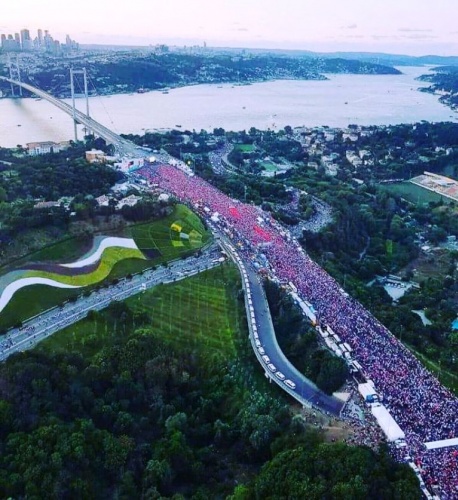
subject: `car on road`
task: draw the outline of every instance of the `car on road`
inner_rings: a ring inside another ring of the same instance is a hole
[[[262,357],[263,361],[267,364],[270,363],[270,359],[267,355],[263,355]]]
[[[265,350],[261,347],[259,347],[258,350],[261,355],[264,355],[265,354]]]
[[[286,379],[284,382],[287,386],[294,390],[296,388],[296,384],[292,381],[290,379]]]
[[[286,377],[285,376],[282,372],[278,371],[275,374],[278,379],[282,381],[285,380]]]
[[[257,348],[261,347],[261,342],[259,340],[255,340],[255,343],[256,347],[259,347]]]
[[[276,372],[276,367],[271,363],[267,365],[270,371],[274,373]]]

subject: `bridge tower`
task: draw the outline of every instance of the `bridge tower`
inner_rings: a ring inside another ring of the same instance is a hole
[[[84,96],[86,100],[86,115],[88,118],[90,117],[89,112],[88,87],[87,82],[87,78],[86,67],[80,70],[76,70],[72,68],[70,70],[70,79],[71,91],[73,114],[75,142],[78,140],[77,131],[76,109],[75,104],[75,97]],[[83,93],[75,93],[75,76],[82,75],[83,77]],[[90,130],[86,128],[86,133],[89,134]]]
[[[20,67],[19,60],[19,55],[17,54],[12,55],[9,51],[7,61],[9,71],[9,75],[10,79],[21,83]],[[22,87],[18,85],[19,93],[17,96],[15,90],[15,85],[11,82],[11,87],[12,97],[22,97]]]

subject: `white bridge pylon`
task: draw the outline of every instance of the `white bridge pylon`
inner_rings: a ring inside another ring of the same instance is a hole
[[[76,75],[83,75],[84,87],[84,96],[86,100],[86,117],[90,118],[89,111],[89,107],[88,90],[86,68],[79,70],[72,69],[71,67],[70,71],[71,93],[73,113],[74,127],[74,131],[75,141],[79,140],[78,139],[77,134],[77,122],[75,114],[76,110],[75,101],[75,85],[74,83]],[[90,132],[87,128],[88,135]]]

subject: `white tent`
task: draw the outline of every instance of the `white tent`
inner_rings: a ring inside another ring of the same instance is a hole
[[[458,438],[452,438],[450,439],[436,441],[424,443],[426,448],[429,449],[436,449],[445,447],[458,446]]]
[[[386,407],[382,405],[372,405],[371,410],[379,425],[382,429],[386,436],[388,441],[394,441],[398,439],[405,439],[405,434],[388,411]]]

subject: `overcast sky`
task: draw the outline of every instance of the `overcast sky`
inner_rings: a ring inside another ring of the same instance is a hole
[[[162,43],[185,45],[206,43],[210,46],[289,48],[320,51],[378,51],[419,55],[429,54],[458,55],[458,0],[77,0],[73,1],[55,0],[12,0],[2,6],[0,18],[0,32],[16,32],[25,27],[30,29],[35,37],[37,28],[48,29],[54,37],[62,41],[67,33],[81,43],[99,43],[143,45]]]

